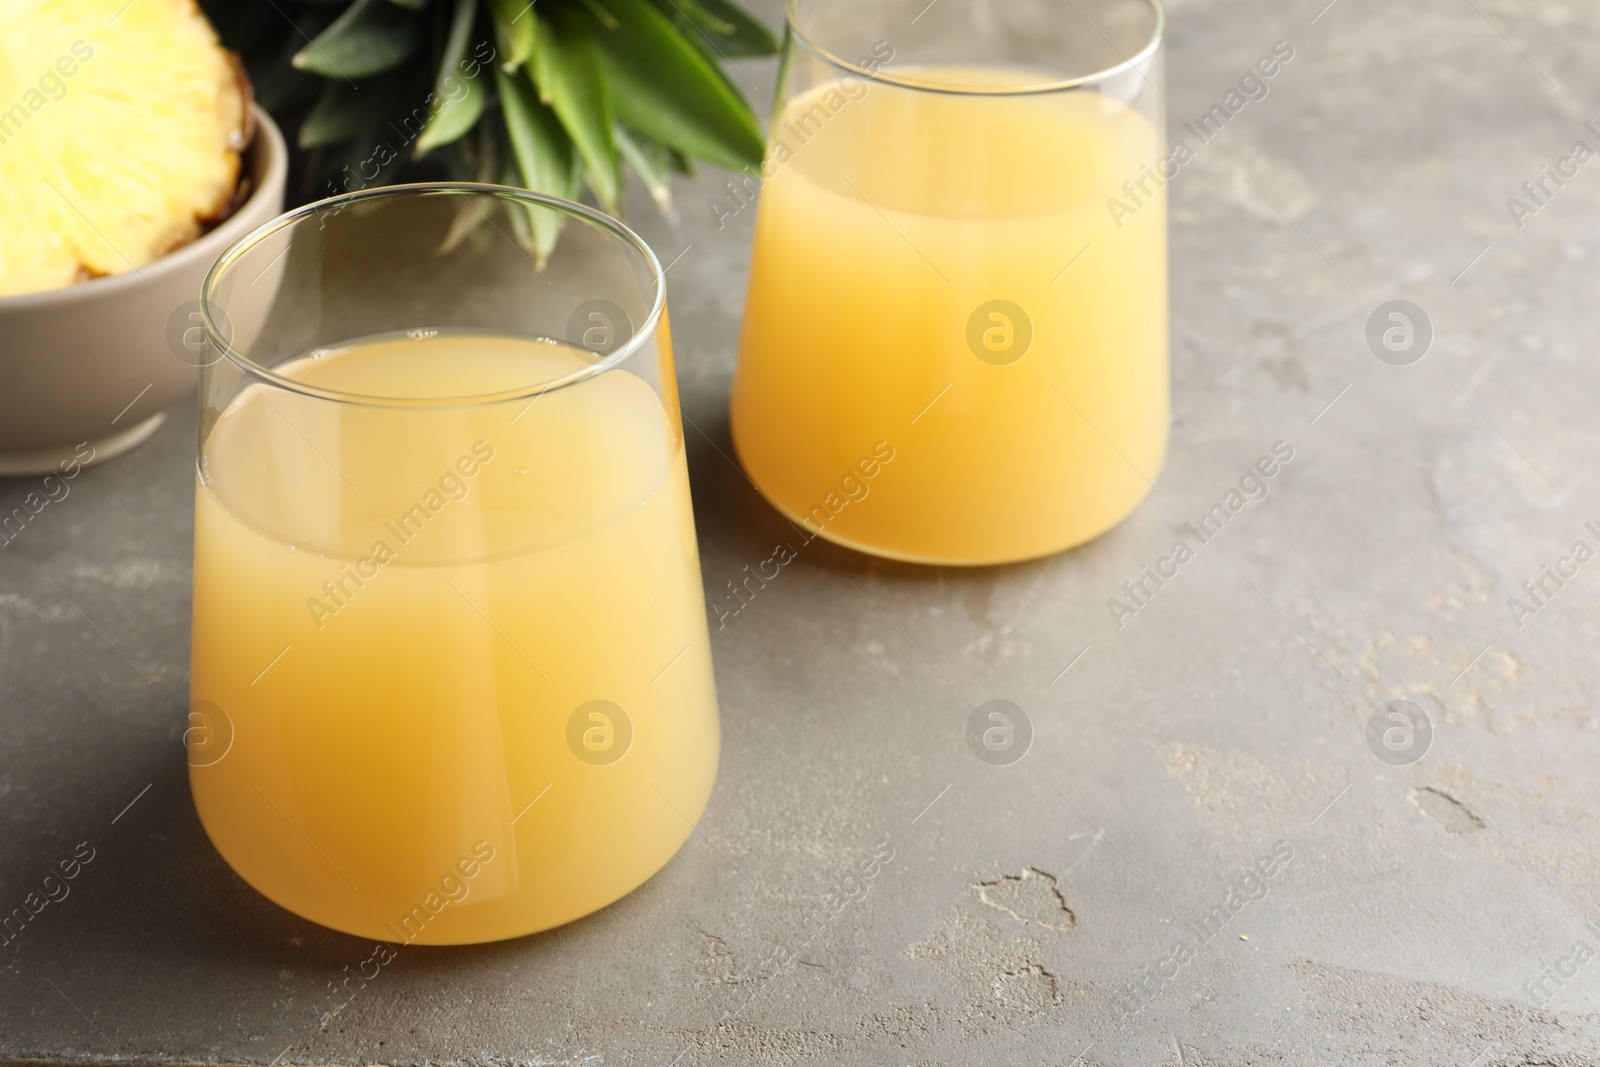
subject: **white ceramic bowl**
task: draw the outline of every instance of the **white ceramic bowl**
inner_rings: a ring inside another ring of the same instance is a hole
[[[288,153],[281,133],[265,111],[255,107],[255,136],[243,156],[241,173],[251,184],[249,198],[228,219],[195,241],[139,269],[49,291],[0,298],[0,476],[49,473],[87,443],[95,463],[113,457],[143,442],[159,427],[168,409],[195,389],[202,348],[195,346],[200,286],[213,261],[235,240],[282,212]]]

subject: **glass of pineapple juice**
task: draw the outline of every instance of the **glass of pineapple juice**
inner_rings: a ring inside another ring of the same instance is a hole
[[[1093,538],[1124,518],[1150,489],[1164,458],[1169,422],[1166,183],[1178,166],[1163,146],[1162,11],[1153,0],[790,0],[778,101],[762,174],[733,184],[718,216],[724,222],[759,188],[752,267],[731,407],[734,446],[750,477],[776,509],[814,534],[878,555],[925,563],[986,565],[1052,554]]]
[[[309,205],[259,229],[225,253],[206,280],[201,306],[214,358],[201,372],[189,756],[191,790],[204,828],[225,860],[252,886],[293,913],[341,931],[389,942],[455,944],[513,937],[571,921],[622,897],[660,869],[687,838],[710,797],[719,751],[717,709],[660,265],[647,246],[622,224],[576,204],[502,187],[444,184],[379,188]],[[564,234],[546,263],[523,237],[564,223]]]

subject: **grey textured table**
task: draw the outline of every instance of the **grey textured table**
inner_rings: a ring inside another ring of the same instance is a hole
[[[0,552],[0,908],[19,906],[82,841],[94,855],[0,957],[0,1058],[264,1063],[707,1064],[1600,1064],[1600,807],[1594,701],[1599,564],[1559,563],[1598,519],[1593,310],[1600,251],[1600,163],[1585,166],[1518,228],[1506,203],[1600,119],[1600,9],[1576,2],[1337,0],[1189,0],[1170,8],[1170,132],[1209,108],[1275,40],[1291,41],[1296,58],[1172,183],[1174,441],[1160,485],[1134,517],[1089,547],[1027,566],[969,571],[900,567],[814,544],[713,637],[726,741],[719,786],[698,833],[665,871],[617,906],[547,935],[475,949],[408,949],[323,1028],[332,988],[371,946],[302,922],[255,895],[214,854],[193,814],[179,744],[186,698],[194,417],[182,408],[146,447],[82,475]],[[729,461],[725,413],[753,213],[717,230],[704,206],[723,176],[680,186],[681,225],[656,220],[641,197],[633,216],[673,270],[669,279],[708,600],[789,534]],[[1295,450],[1263,501],[1251,503],[1119,629],[1106,604],[1280,439]],[[1397,297],[1424,307],[1436,335],[1421,362],[1393,367],[1373,357],[1364,334],[1374,308]],[[967,749],[968,714],[999,697],[1024,708],[1036,736],[1020,763],[991,767]],[[1365,731],[1375,707],[1409,699],[1432,725],[1427,755],[1406,766],[1378,759]],[[1579,569],[1530,615],[1507,606],[1548,565]],[[764,102],[774,65],[744,67]],[[0,513],[34,486],[0,481]]]

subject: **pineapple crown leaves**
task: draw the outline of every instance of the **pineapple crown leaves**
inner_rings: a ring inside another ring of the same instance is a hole
[[[305,180],[329,193],[393,181],[407,164],[431,167],[454,179],[501,182],[573,199],[586,187],[607,211],[620,211],[623,167],[636,172],[662,211],[670,210],[670,172],[690,173],[693,159],[734,170],[761,164],[763,137],[752,109],[722,69],[728,59],[774,53],[778,44],[769,29],[730,0],[261,0],[211,0],[204,5],[226,44],[244,55],[262,104],[290,129],[297,127]],[[532,207],[512,224],[543,261],[557,242],[560,217]]]

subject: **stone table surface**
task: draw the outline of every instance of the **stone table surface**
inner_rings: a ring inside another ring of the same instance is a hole
[[[726,744],[718,786],[699,831],[661,874],[615,906],[552,933],[486,947],[407,950],[324,1027],[331,985],[372,946],[303,922],[257,896],[218,859],[193,813],[180,746],[186,706],[194,417],[185,404],[146,446],[81,475],[0,553],[0,910],[17,906],[84,841],[94,858],[0,956],[0,1060],[327,1064],[1556,1064],[1600,1064],[1600,732],[1595,705],[1600,569],[1573,542],[1600,548],[1594,294],[1600,275],[1600,164],[1581,168],[1517,221],[1506,203],[1581,140],[1600,149],[1600,8],[1576,1],[1182,0],[1169,8],[1170,135],[1212,106],[1275,41],[1291,42],[1294,59],[1171,183],[1174,435],[1160,483],[1137,514],[1097,542],[1039,563],[983,570],[913,568],[813,544],[712,635]],[[710,171],[679,188],[680,221],[660,221],[639,196],[632,215],[672,270],[669,279],[707,600],[793,534],[730,463],[725,410],[754,213],[715,226],[706,204],[724,177]],[[1118,625],[1107,604],[1280,441],[1294,457],[1160,592]],[[989,699],[1013,700],[1033,724],[1032,750],[1008,767],[980,762],[965,742],[969,713]],[[1391,298],[1415,301],[1433,325],[1431,349],[1406,367],[1376,359],[1365,336],[1370,315]],[[1368,718],[1387,700],[1411,701],[1422,730],[1372,742]],[[1578,572],[1533,603],[1522,590],[1549,566]],[[765,102],[776,68],[769,60],[740,68]],[[0,513],[21,503],[33,480],[0,481]]]

